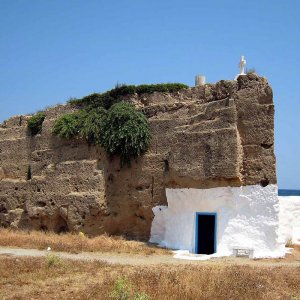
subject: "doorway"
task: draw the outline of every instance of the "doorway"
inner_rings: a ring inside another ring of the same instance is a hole
[[[198,254],[212,254],[216,252],[216,220],[217,214],[215,213],[203,213],[198,212],[196,213],[195,244],[195,253]]]

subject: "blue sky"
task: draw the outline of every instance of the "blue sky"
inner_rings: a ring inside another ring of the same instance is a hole
[[[157,0],[148,1],[140,0],[99,1],[89,0],[0,0],[0,122],[13,115],[33,112],[47,106],[65,102],[69,97],[80,97],[96,91],[104,91],[113,87],[117,82],[131,84],[169,82],[182,82],[192,86],[195,74],[205,74],[208,82],[215,82],[222,79],[232,79],[238,71],[237,64],[241,54],[245,55],[249,68],[254,67],[258,73],[267,77],[273,88],[276,113],[275,130],[278,178],[279,188],[300,188],[300,133],[299,117],[300,107],[300,43],[299,39],[300,27],[300,1],[271,1],[263,0],[241,1]]]

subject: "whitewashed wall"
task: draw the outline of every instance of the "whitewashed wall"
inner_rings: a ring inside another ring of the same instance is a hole
[[[300,244],[300,196],[279,196],[280,210],[279,218],[280,222],[280,228],[279,232],[280,234],[280,241],[286,243],[287,241],[291,241],[295,244]]]
[[[213,212],[217,213],[217,255],[224,256],[232,255],[232,246],[249,247],[254,249],[254,257],[281,257],[285,254],[284,245],[278,241],[279,211],[278,191],[276,185],[270,185],[263,187],[259,185],[253,186],[231,187],[223,187],[208,189],[167,189],[166,191],[168,206],[153,207],[153,211],[155,215],[152,225],[150,242],[154,242],[166,247],[173,249],[189,250],[191,252],[195,252],[195,212]]]

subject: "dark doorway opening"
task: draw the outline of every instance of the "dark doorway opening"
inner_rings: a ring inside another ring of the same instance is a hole
[[[212,254],[216,252],[216,214],[214,213],[196,213],[196,233],[195,242],[196,248],[195,250],[196,254]]]

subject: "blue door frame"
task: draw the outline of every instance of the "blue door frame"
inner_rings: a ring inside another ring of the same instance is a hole
[[[196,219],[195,226],[195,253],[198,253],[198,216],[201,215],[211,215],[215,216],[214,236],[214,253],[216,253],[216,248],[217,230],[217,213],[203,212],[196,212],[195,215]]]

